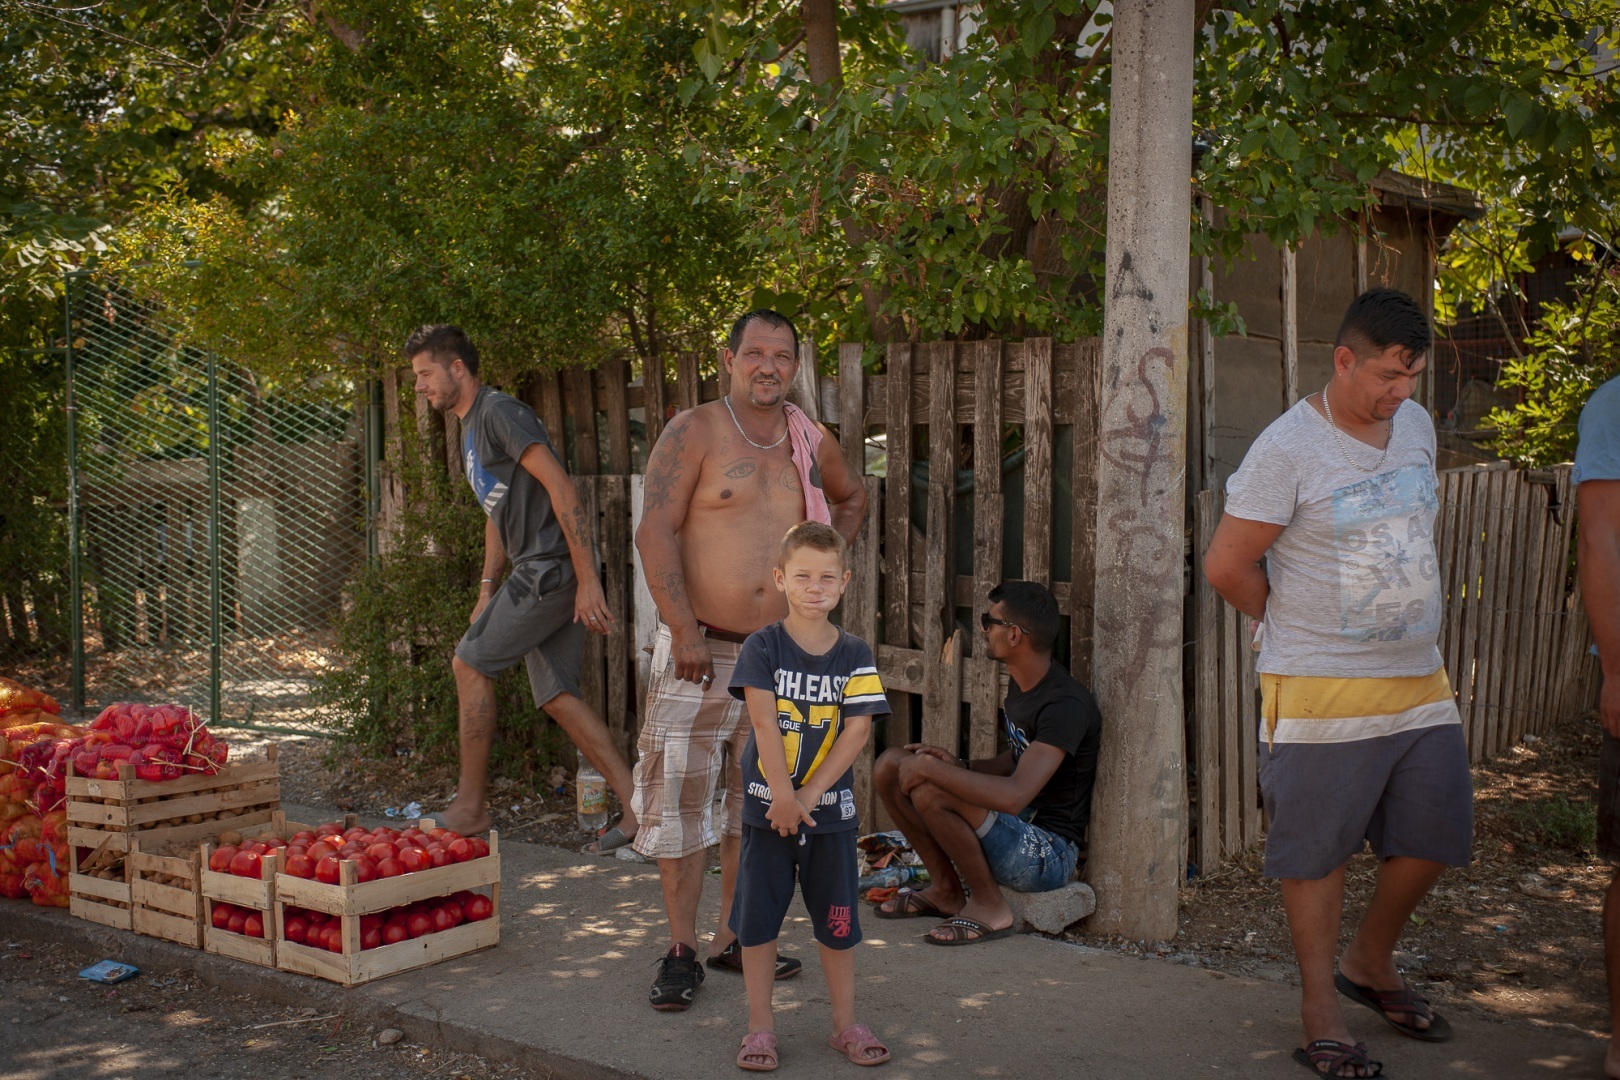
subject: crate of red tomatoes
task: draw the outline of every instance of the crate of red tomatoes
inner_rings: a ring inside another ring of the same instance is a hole
[[[497,834],[492,830],[487,842],[479,837],[464,837],[424,819],[400,831],[385,827],[369,830],[350,823],[329,823],[290,837],[275,875],[275,960],[278,968],[354,986],[498,944],[500,865]]]

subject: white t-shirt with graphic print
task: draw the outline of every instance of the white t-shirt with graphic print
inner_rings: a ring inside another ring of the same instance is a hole
[[[1355,469],[1346,461],[1339,442],[1358,463],[1375,466],[1381,451],[1334,429],[1307,400],[1302,400],[1262,431],[1227,484],[1226,512],[1233,517],[1285,526],[1265,557],[1270,590],[1257,671],[1270,674],[1341,677],[1427,676],[1442,665],[1437,643],[1444,593],[1433,538],[1438,507],[1434,430],[1426,410],[1409,399],[1398,408],[1387,456],[1375,474]]]

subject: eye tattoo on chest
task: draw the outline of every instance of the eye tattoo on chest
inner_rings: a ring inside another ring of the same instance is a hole
[[[734,480],[740,480],[753,474],[757,467],[756,462],[749,457],[735,461],[723,469],[723,475]]]

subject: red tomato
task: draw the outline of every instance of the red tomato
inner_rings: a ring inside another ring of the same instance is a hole
[[[317,834],[311,830],[303,830],[293,835],[290,839],[289,843],[300,843],[308,844],[314,842],[317,838]]]
[[[325,841],[319,840],[309,846],[308,853],[312,858],[318,860],[327,855],[333,855],[337,853],[337,847]]]
[[[436,844],[431,844],[427,850],[432,867],[436,868],[448,865],[453,861],[449,852],[443,846]]]
[[[335,822],[330,822],[317,827],[314,834],[318,837],[333,836],[338,836],[342,834],[343,830],[341,823]]]
[[[228,919],[226,929],[233,933],[243,933],[248,912],[246,909],[234,907]]]
[[[284,936],[286,940],[299,944],[304,944],[309,930],[309,921],[300,915],[288,914],[284,920]]]
[[[369,837],[368,831],[362,827],[358,826],[353,826],[342,833],[344,841],[351,841],[363,837]]]
[[[315,877],[317,881],[329,884],[337,884],[339,880],[338,857],[333,854],[328,854],[317,860],[315,864]]]
[[[219,929],[227,929],[230,917],[235,909],[233,904],[218,902],[213,905],[211,920],[213,927]]]
[[[431,839],[436,840],[454,839],[458,836],[448,828],[440,827],[436,827],[428,831],[428,835]]]
[[[376,865],[377,876],[381,878],[397,877],[405,872],[404,867],[401,860],[391,857],[386,857],[378,861]]]
[[[476,894],[463,904],[462,910],[467,921],[472,922],[490,918],[494,910],[493,901],[489,897]]]
[[[324,927],[333,917],[327,913],[318,911],[306,911],[301,913],[309,920],[312,930],[317,927]]]
[[[304,879],[312,878],[314,874],[315,862],[309,855],[302,853],[289,854],[285,861],[285,871],[288,875]]]
[[[380,928],[374,928],[362,931],[361,942],[361,946],[362,950],[367,950],[379,947],[382,943],[382,932]]]
[[[303,842],[292,842],[287,845],[284,850],[286,855],[299,854],[307,854],[309,845]]]
[[[272,850],[288,846],[288,842],[278,837],[272,835],[264,838],[261,842],[265,847]]]
[[[450,920],[451,928],[461,925],[464,921],[464,915],[461,904],[447,901],[438,906],[437,911],[446,913]]]
[[[255,879],[262,879],[262,862],[260,854],[245,849],[237,852],[230,862],[229,871],[232,875]]]
[[[402,831],[400,835],[402,839],[406,839],[417,840],[425,842],[427,838],[427,834],[417,827],[411,826]]]
[[[384,944],[395,944],[408,939],[409,935],[407,927],[404,922],[388,921],[381,931],[381,937]]]
[[[432,864],[430,856],[424,851],[415,848],[411,848],[400,852],[398,859],[403,871],[407,873],[420,871],[429,868]]]
[[[387,827],[379,827],[372,832],[373,838],[377,841],[391,843],[399,837],[399,832]]]
[[[356,867],[356,880],[361,883],[375,880],[378,875],[376,862],[367,856],[361,855],[352,860]]]
[[[401,837],[393,842],[393,847],[400,852],[418,849],[426,846],[411,838],[405,837]]]
[[[339,855],[345,858],[355,855],[364,855],[367,846],[357,841],[348,841],[339,850]]]
[[[248,852],[262,856],[268,853],[270,849],[261,841],[257,839],[253,839],[245,842],[239,847],[239,852]]]
[[[474,849],[469,840],[465,838],[459,838],[452,841],[448,846],[448,852],[454,861],[458,863],[469,861],[474,857]]]
[[[480,837],[472,837],[467,840],[472,845],[474,852],[474,858],[480,858],[488,856],[490,852],[489,843]]]
[[[328,951],[338,953],[343,952],[343,934],[340,920],[334,920],[328,923],[324,931],[324,944]]]
[[[250,937],[264,938],[263,913],[256,911],[252,911],[244,918],[243,933]]]
[[[405,923],[410,937],[415,939],[435,930],[433,919],[426,913],[421,911],[416,911],[409,915]]]
[[[440,932],[450,929],[454,924],[446,906],[439,906],[432,909],[431,917],[434,932]]]
[[[366,848],[365,854],[374,860],[379,862],[386,858],[393,858],[396,854],[395,849],[391,843],[381,842],[375,842]]]
[[[208,868],[212,871],[221,872],[228,872],[231,859],[236,855],[238,850],[235,846],[225,845],[214,850],[210,856]]]

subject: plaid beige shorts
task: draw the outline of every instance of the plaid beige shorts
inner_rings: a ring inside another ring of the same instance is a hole
[[[750,731],[744,704],[732,695],[729,687],[740,644],[709,639],[715,681],[707,688],[675,678],[670,632],[660,623],[655,640],[644,723],[639,736],[632,808],[641,825],[632,845],[636,851],[652,859],[679,858],[720,843],[711,805],[723,771],[725,780],[720,827],[726,835],[741,836],[742,786],[740,762]]]

